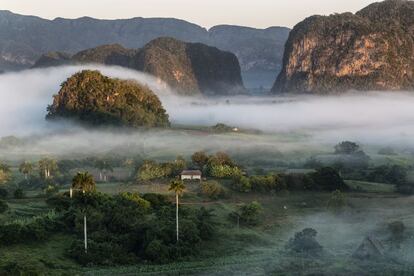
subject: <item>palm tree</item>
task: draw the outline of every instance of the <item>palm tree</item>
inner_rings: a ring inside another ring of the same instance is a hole
[[[184,182],[181,180],[175,180],[171,182],[169,189],[169,191],[174,191],[176,196],[176,227],[177,243],[179,240],[179,219],[178,221],[179,196],[180,196],[184,193],[185,187]]]
[[[96,184],[94,179],[92,175],[87,172],[78,172],[76,176],[73,178],[72,183],[72,189],[87,192],[95,192],[96,190]]]
[[[24,174],[26,182],[27,180],[28,182],[28,176],[32,173],[33,169],[33,167],[32,163],[26,161],[22,163],[21,163],[19,167],[19,172],[23,174]]]
[[[5,183],[10,179],[10,175],[11,171],[9,166],[5,164],[1,163],[0,164],[0,184],[4,184]]]
[[[107,177],[106,173],[109,171],[111,171],[112,173],[113,169],[111,165],[110,165],[108,161],[100,159],[95,162],[95,166],[99,171],[99,180],[102,181],[107,182]]]
[[[45,158],[41,160],[40,159],[39,164],[40,176],[45,179],[49,179],[56,170],[57,172],[58,168],[57,161],[53,159]]]

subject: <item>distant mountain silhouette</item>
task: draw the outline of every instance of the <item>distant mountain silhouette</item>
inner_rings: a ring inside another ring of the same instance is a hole
[[[264,30],[237,26],[217,26],[207,30],[197,25],[181,20],[170,18],[138,18],[114,20],[102,20],[86,17],[75,19],[69,19],[57,18],[53,20],[48,20],[33,16],[27,16],[15,14],[9,11],[0,11],[0,70],[16,70],[31,67],[41,55],[50,52],[61,52],[73,54],[82,50],[108,44],[119,44],[127,48],[141,48],[150,41],[159,37],[170,37],[187,42],[198,42],[217,47],[222,50],[230,51],[236,54],[239,60],[243,71],[275,71],[280,70],[282,61],[283,49],[284,44],[288,37],[289,29],[282,27],[273,27]]]

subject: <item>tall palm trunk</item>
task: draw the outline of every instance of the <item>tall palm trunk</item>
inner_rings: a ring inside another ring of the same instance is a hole
[[[177,192],[176,195],[176,232],[177,244],[179,241],[179,221],[178,217],[179,207],[179,197]]]

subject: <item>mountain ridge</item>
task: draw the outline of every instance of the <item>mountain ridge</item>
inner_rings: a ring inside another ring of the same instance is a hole
[[[402,0],[387,0],[382,2],[374,3],[362,9],[355,14],[351,13],[334,14],[329,16],[311,16],[296,25],[291,32],[286,43],[282,69],[272,89],[273,93],[339,93],[351,90],[407,90],[414,89],[414,2]]]
[[[259,70],[279,70],[281,65],[282,46],[288,37],[289,29],[284,27],[258,29],[249,27],[229,25],[222,25],[214,26],[208,29],[182,19],[170,18],[151,18],[135,17],[127,19],[98,19],[90,17],[82,17],[75,19],[70,19],[58,17],[51,20],[29,15],[21,15],[10,11],[2,10],[0,14],[0,69],[5,71],[23,69],[31,67],[42,54],[53,51],[73,54],[82,50],[102,45],[119,43],[126,48],[141,48],[150,41],[159,37],[170,37],[187,42],[202,43],[219,48],[221,50],[234,52],[241,62],[242,71]],[[249,30],[249,35],[244,35],[242,31],[239,38],[243,45],[225,44],[217,45],[217,39],[212,31],[229,26],[233,28],[227,29],[219,35],[234,37],[232,31]],[[263,48],[272,49],[272,53],[264,59],[250,54],[259,51]],[[272,37],[265,39],[260,35],[263,31],[272,33]]]

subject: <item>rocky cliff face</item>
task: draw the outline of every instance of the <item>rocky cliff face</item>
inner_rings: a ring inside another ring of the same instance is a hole
[[[313,16],[296,25],[290,34],[286,45],[282,69],[273,88],[273,92],[300,92],[321,93],[340,92],[350,90],[401,90],[414,88],[414,1],[390,0],[373,4],[354,14],[349,13],[327,16]]]
[[[150,42],[141,49],[127,49],[119,45],[106,45],[82,51],[76,54],[72,57],[59,53],[50,53],[41,57],[35,64],[34,68],[52,66],[66,64],[78,64],[93,63],[122,66],[151,74],[165,82],[179,93],[185,95],[193,95],[197,94],[212,95],[227,95],[245,93],[241,76],[241,71],[239,63],[236,56],[229,52],[225,52],[213,47],[198,43],[187,43],[171,38],[159,38]]]
[[[214,27],[209,31],[197,25],[182,20],[158,18],[137,18],[117,20],[100,20],[87,17],[76,19],[65,19],[59,18],[52,20],[47,20],[32,16],[25,16],[12,13],[8,11],[0,11],[0,70],[15,70],[31,67],[42,54],[53,51],[65,52],[73,54],[82,50],[104,45],[117,43],[127,48],[141,48],[152,40],[161,37],[170,37],[187,42],[195,42],[202,43],[235,53],[241,62],[241,66],[243,71],[262,70],[280,70],[282,61],[283,46],[287,38],[288,29],[275,27],[264,30],[233,26],[220,26]]]

